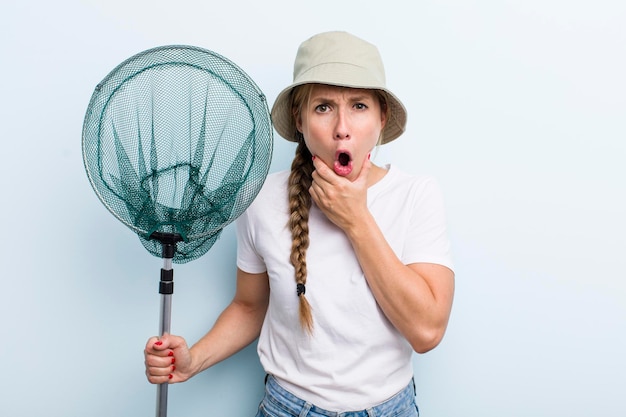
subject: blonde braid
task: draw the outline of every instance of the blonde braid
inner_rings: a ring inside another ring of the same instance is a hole
[[[307,276],[306,254],[309,244],[309,232],[308,223],[311,200],[309,189],[311,185],[313,168],[312,157],[300,134],[295,156],[291,166],[291,170],[288,183],[289,207],[290,211],[289,226],[292,236],[292,243],[290,260],[295,269],[295,278],[297,285],[297,294],[299,298],[299,316],[301,327],[311,335],[313,328],[313,320],[310,305],[305,296],[305,287]]]

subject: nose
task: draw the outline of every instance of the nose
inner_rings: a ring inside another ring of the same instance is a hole
[[[339,110],[337,113],[335,127],[334,138],[337,140],[345,140],[350,139],[350,132],[348,116],[345,111]]]

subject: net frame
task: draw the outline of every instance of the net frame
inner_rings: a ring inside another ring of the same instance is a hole
[[[117,66],[97,85],[90,101],[83,125],[83,159],[90,183],[102,203],[119,220],[138,235],[145,248],[155,256],[161,256],[161,247],[155,236],[175,234],[181,238],[173,262],[181,263],[196,259],[210,249],[219,236],[223,228],[239,216],[258,194],[268,172],[272,154],[272,128],[266,98],[260,89],[244,71],[224,56],[199,47],[183,45],[170,45],[150,49],[134,55]],[[171,119],[188,120],[188,125],[173,123]],[[172,150],[174,142],[180,148]]]

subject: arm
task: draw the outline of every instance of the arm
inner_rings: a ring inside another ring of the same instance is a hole
[[[358,219],[346,230],[371,290],[379,305],[392,324],[404,335],[416,352],[423,353],[435,348],[443,338],[450,314],[454,290],[454,273],[446,267],[437,264],[419,263],[403,265],[390,247],[370,214]]]
[[[237,284],[235,296],[232,301],[220,315],[211,330],[189,349],[184,339],[180,337],[171,335],[164,335],[161,339],[151,338],[148,342],[145,349],[146,374],[150,383],[182,382],[236,353],[248,345],[259,336],[269,300],[269,284],[267,273],[257,274],[249,274],[237,268]]]
[[[317,158],[314,162],[316,170],[313,174],[313,184],[310,190],[313,200],[329,219],[345,232],[351,243],[372,292],[382,310],[390,321],[407,339],[415,351],[421,353],[429,351],[439,344],[445,332],[450,314],[454,290],[454,275],[451,270],[441,265],[422,263],[404,265],[391,248],[367,207],[367,198],[368,176],[372,167],[370,160],[365,161],[359,177],[352,182],[338,176]]]

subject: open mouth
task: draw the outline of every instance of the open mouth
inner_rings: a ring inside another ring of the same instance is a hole
[[[352,157],[349,151],[341,150],[336,153],[334,167],[333,167],[336,174],[341,176],[345,176],[349,175],[352,171]]]

